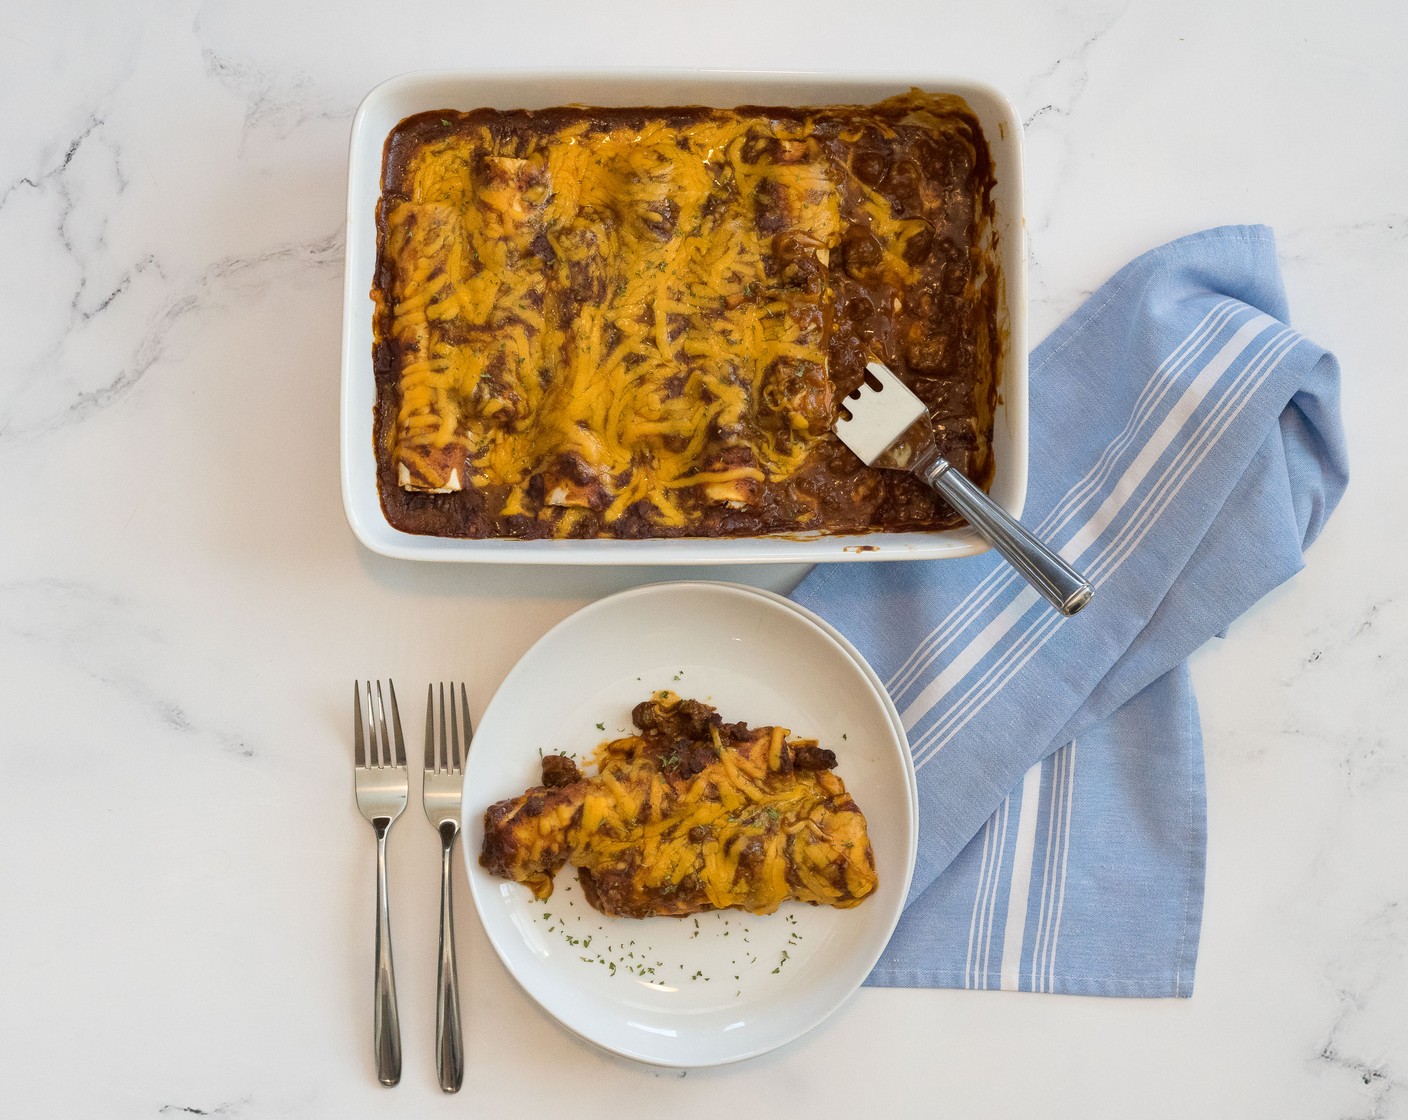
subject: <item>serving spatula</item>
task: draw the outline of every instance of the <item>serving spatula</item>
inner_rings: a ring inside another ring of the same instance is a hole
[[[1065,615],[1074,615],[1090,602],[1092,585],[957,470],[938,451],[925,404],[882,363],[869,362],[867,381],[841,402],[842,414],[833,429],[842,442],[868,466],[912,472],[938,493],[1047,600]]]

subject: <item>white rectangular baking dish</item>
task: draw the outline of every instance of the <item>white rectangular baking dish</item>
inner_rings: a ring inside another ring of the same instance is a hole
[[[996,227],[1004,287],[998,322],[1007,335],[994,430],[995,473],[990,495],[1016,517],[1021,511],[1026,493],[1028,450],[1027,428],[1026,251],[1022,204],[1022,128],[1014,107],[1002,93],[982,83],[938,75],[869,75],[717,71],[540,73],[534,72],[415,72],[386,81],[368,93],[355,116],[350,141],[341,390],[341,463],[344,509],[353,532],[368,549],[396,558],[436,561],[571,564],[687,564],[955,558],[983,551],[987,545],[969,528],[925,533],[876,533],[838,536],[802,535],[724,539],[517,541],[423,537],[395,530],[384,518],[377,490],[373,443],[372,302],[370,296],[376,257],[375,209],[379,196],[383,145],[391,129],[408,115],[436,109],[540,108],[569,103],[609,106],[869,104],[913,88],[961,95],[979,117],[994,163]]]

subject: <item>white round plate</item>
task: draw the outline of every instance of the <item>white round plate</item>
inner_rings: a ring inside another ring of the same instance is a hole
[[[914,773],[899,717],[875,674],[850,644],[821,620],[777,596],[724,583],[658,583],[605,598],[567,618],[536,643],[507,677],[479,723],[465,768],[465,842],[471,892],[488,937],[504,964],[528,994],[569,1030],[618,1055],[670,1067],[702,1067],[750,1058],[785,1044],[825,1020],[864,981],[892,934],[907,893],[918,839]],[[642,920],[606,917],[587,905],[569,868],[558,874],[552,898],[539,903],[524,886],[489,875],[478,863],[485,807],[540,782],[540,755],[561,752],[583,761],[600,742],[630,732],[632,706],[662,688],[709,702],[730,722],[784,726],[837,752],[839,774],[867,817],[879,876],[877,893],[849,911],[792,903],[765,917],[734,911]]]

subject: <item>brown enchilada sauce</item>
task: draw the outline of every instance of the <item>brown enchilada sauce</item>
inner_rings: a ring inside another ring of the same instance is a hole
[[[878,358],[899,375],[927,405],[941,452],[959,469],[985,486],[992,476],[991,434],[1002,345],[995,246],[982,227],[992,216],[993,167],[978,123],[961,103],[953,103],[937,122],[883,112],[884,107],[816,109],[745,108],[735,111],[754,118],[758,159],[778,158],[773,130],[805,119],[839,189],[839,238],[824,254],[799,238],[761,190],[753,206],[760,231],[775,227],[767,282],[793,292],[826,291],[811,327],[824,337],[825,368],[778,366],[768,373],[816,433],[800,466],[782,478],[763,477],[749,482],[741,500],[721,501],[683,490],[686,525],[662,525],[646,500],[606,518],[612,493],[630,484],[629,469],[605,487],[589,465],[567,452],[535,465],[516,512],[504,513],[506,493],[491,486],[468,486],[450,493],[419,492],[401,487],[391,449],[398,416],[400,371],[410,356],[392,333],[387,313],[378,314],[374,359],[377,393],[374,432],[381,502],[389,523],[407,532],[449,537],[732,537],[780,533],[935,530],[962,523],[926,486],[904,473],[866,468],[829,430],[843,397],[859,386],[867,359]],[[405,179],[410,161],[421,146],[484,127],[509,150],[527,135],[545,135],[585,120],[591,130],[664,122],[677,128],[719,111],[699,108],[665,110],[564,108],[539,111],[431,112],[402,121],[386,143],[376,288],[395,292],[397,261],[385,251],[387,210],[410,191]],[[777,430],[778,414],[759,407],[726,432],[710,432],[701,469],[714,472],[756,465],[756,447],[794,438],[796,433]],[[891,219],[905,230],[902,254],[909,275],[903,280],[883,266],[885,249],[861,200],[877,193],[889,203]],[[604,299],[602,275],[583,264],[554,295],[552,306],[560,316]],[[496,423],[523,423],[526,406],[504,379]],[[571,528],[565,532],[545,496],[566,487],[575,495]],[[667,236],[674,218],[667,201],[650,220]],[[684,374],[663,382],[662,394],[683,392]],[[546,237],[532,248],[546,260],[555,252]],[[498,387],[492,360],[482,376]],[[452,322],[441,337],[455,338]]]

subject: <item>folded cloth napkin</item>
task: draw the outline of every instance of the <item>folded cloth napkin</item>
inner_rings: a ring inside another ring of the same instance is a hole
[[[1094,601],[1080,615],[1064,620],[993,553],[956,561],[819,566],[792,594],[851,638],[885,681],[907,729],[919,784],[920,843],[912,887],[900,925],[868,984],[992,988],[1129,996],[1188,996],[1192,990],[1201,920],[1206,831],[1201,736],[1186,658],[1296,570],[1348,482],[1335,359],[1290,328],[1270,230],[1228,226],[1174,241],[1127,265],[1034,352],[1031,364],[1031,481],[1023,520],[1095,583]]]

